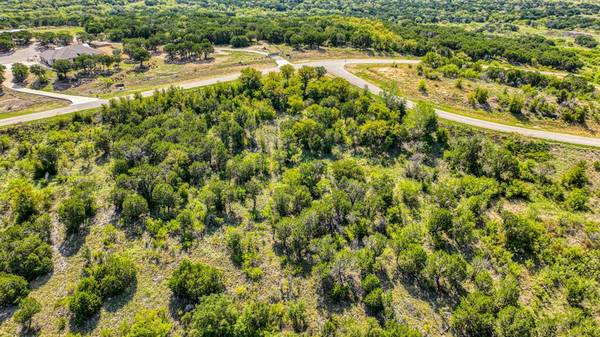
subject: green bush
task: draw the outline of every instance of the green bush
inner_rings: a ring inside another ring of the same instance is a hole
[[[575,189],[566,195],[564,203],[567,210],[574,211],[584,211],[588,209],[589,192],[584,189]]]
[[[172,324],[167,314],[164,310],[142,310],[136,314],[133,324],[125,329],[124,337],[168,337],[172,328]],[[191,334],[194,336],[200,336],[196,334]]]
[[[175,295],[183,299],[196,303],[204,296],[223,292],[225,288],[223,281],[221,272],[210,266],[200,263],[193,263],[187,259],[182,261],[178,267],[173,273],[169,281],[169,286]]]
[[[374,313],[380,312],[383,308],[383,289],[381,288],[376,288],[370,292],[364,297],[363,301],[365,305],[371,312],[376,312]]]
[[[29,291],[28,283],[23,277],[11,274],[0,272],[0,307],[4,307],[16,304],[23,298],[24,298],[28,295]]]
[[[31,323],[34,316],[41,311],[41,306],[38,301],[30,297],[28,297],[21,300],[19,304],[18,309],[14,315],[14,320],[23,327],[25,331],[29,331],[31,328]]]
[[[77,290],[69,299],[68,305],[70,311],[73,315],[74,321],[78,324],[83,324],[90,318],[99,312],[102,305],[102,300],[100,296],[95,293],[86,291],[81,291]]]
[[[212,294],[202,297],[193,311],[186,313],[182,319],[187,335],[201,337],[235,337],[234,328],[239,315],[237,308],[231,299],[224,295],[220,294]]]
[[[137,194],[130,194],[124,198],[122,208],[122,212],[121,216],[125,224],[130,225],[135,223],[140,220],[141,216],[149,212],[147,200],[145,198]]]
[[[365,293],[368,293],[378,288],[381,288],[381,282],[379,278],[375,275],[373,274],[369,274],[362,280],[361,285],[362,288]]]
[[[451,325],[454,330],[458,332],[458,335],[470,337],[493,337],[493,332],[495,319],[494,314],[494,302],[491,297],[478,293],[471,293],[462,299],[452,314],[451,321]]]
[[[59,220],[64,224],[65,224],[67,233],[70,234],[77,233],[84,222],[87,218],[85,210],[85,206],[82,201],[78,198],[69,198],[62,202],[58,209]]]
[[[103,262],[93,267],[89,271],[89,275],[97,282],[99,294],[104,298],[106,298],[117,295],[122,293],[136,282],[136,266],[131,260],[123,256],[111,255]]]
[[[582,188],[589,184],[589,179],[586,172],[586,166],[587,166],[585,162],[581,161],[571,168],[564,173],[562,177],[562,184],[569,188]]]
[[[534,336],[535,322],[533,315],[528,311],[524,309],[511,306],[509,306],[499,311],[496,323],[496,335],[499,337],[529,337]]]
[[[302,301],[295,301],[288,304],[287,309],[286,316],[292,327],[294,331],[298,333],[303,332],[307,329],[308,325],[308,320],[306,312],[306,304]]]
[[[506,247],[515,254],[522,255],[529,255],[535,253],[538,249],[537,244],[542,232],[541,228],[533,221],[510,213],[505,213],[503,216],[503,221],[506,239]]]

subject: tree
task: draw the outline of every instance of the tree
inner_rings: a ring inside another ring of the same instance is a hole
[[[81,226],[87,218],[85,206],[79,198],[73,197],[69,198],[62,202],[58,209],[59,219],[65,226],[68,234],[73,234],[78,232]]]
[[[451,325],[460,335],[470,337],[480,337],[493,336],[494,322],[494,302],[491,297],[478,293],[471,293],[464,297],[454,311],[451,318]]]
[[[350,41],[354,47],[361,49],[367,49],[371,47],[373,43],[373,39],[371,34],[372,33],[364,29],[362,29],[355,31],[351,36]]]
[[[241,48],[250,46],[250,42],[248,38],[245,36],[233,36],[230,41],[230,44],[235,48]]]
[[[135,61],[140,63],[139,64],[140,68],[144,68],[144,62],[150,60],[151,55],[149,51],[143,47],[141,46],[136,46],[132,48],[127,50],[127,52],[130,58]]]
[[[35,315],[41,311],[41,306],[37,300],[30,297],[22,299],[19,303],[18,309],[14,315],[14,320],[23,327],[23,331],[30,331],[31,327],[32,320]]]
[[[222,273],[213,267],[200,263],[193,263],[187,259],[182,261],[169,280],[169,287],[176,296],[194,303],[198,303],[203,296],[220,293],[225,289],[222,278]]]
[[[214,48],[212,44],[207,40],[206,39],[202,41],[199,46],[199,50],[203,55],[203,59],[207,60],[210,54],[214,52]]]
[[[257,70],[253,68],[246,68],[241,71],[240,79],[241,84],[241,88],[249,92],[253,92],[259,90],[262,86],[261,82],[262,74]]]
[[[60,60],[55,60],[52,64],[52,68],[57,74],[58,79],[61,80],[65,80],[67,77],[68,72],[71,71],[72,67],[72,63],[68,60],[64,60],[58,59]]]
[[[6,68],[4,65],[0,64],[0,96],[2,96],[4,92],[3,82],[4,82],[6,78],[5,75]]]
[[[17,275],[1,272],[0,273],[0,307],[5,307],[17,304],[20,300],[28,295],[29,289],[27,281],[22,277]]]
[[[190,336],[205,337],[235,337],[234,327],[239,315],[239,313],[233,301],[225,295],[221,294],[213,294],[201,298],[194,310],[185,314],[182,319],[184,323],[186,333]]]
[[[131,194],[124,198],[122,206],[122,214],[121,214],[124,224],[130,225],[136,223],[144,214],[148,213],[148,204],[145,198],[138,194]]]
[[[37,82],[41,85],[47,84],[48,80],[46,76],[46,71],[42,66],[35,64],[37,65],[34,65],[30,66],[30,72],[33,74],[37,77]]]
[[[14,63],[12,66],[12,73],[14,82],[18,83],[22,83],[26,80],[29,73],[29,69],[26,65],[19,63]]]
[[[538,248],[537,243],[542,233],[541,228],[531,220],[507,212],[502,215],[506,239],[506,248],[516,254],[522,256],[530,255],[536,252]]]
[[[438,126],[437,117],[432,106],[424,102],[418,102],[415,108],[408,112],[404,120],[404,125],[408,132],[409,138],[412,140],[432,141],[432,136],[437,130]]]
[[[427,261],[427,265],[424,271],[425,275],[435,288],[437,290],[443,290],[450,291],[460,289],[461,283],[467,278],[467,262],[458,254],[449,254],[443,251],[437,251],[429,257]]]
[[[73,314],[74,321],[78,324],[83,324],[90,318],[94,315],[99,312],[102,305],[102,300],[100,296],[96,293],[92,291],[77,290],[69,299],[68,304],[70,312]]]
[[[525,309],[512,306],[504,308],[498,312],[498,316],[496,322],[496,326],[495,330],[498,337],[530,337],[534,335],[535,323],[533,315]]]

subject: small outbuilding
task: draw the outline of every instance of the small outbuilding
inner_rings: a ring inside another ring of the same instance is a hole
[[[83,55],[95,55],[102,54],[102,52],[95,49],[86,44],[75,44],[50,50],[48,50],[40,54],[40,58],[42,62],[51,67],[56,60],[69,60],[71,61],[77,57]]]

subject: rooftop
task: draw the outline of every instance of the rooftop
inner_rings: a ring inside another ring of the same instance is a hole
[[[85,44],[75,44],[73,45],[67,46],[45,51],[46,52],[41,53],[41,59],[50,64],[59,59],[65,60],[71,60],[81,55],[95,55],[103,53]]]

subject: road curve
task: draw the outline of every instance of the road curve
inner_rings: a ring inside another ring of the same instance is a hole
[[[438,109],[435,109],[436,114],[443,119],[476,127],[507,133],[514,133],[529,137],[571,144],[595,147],[600,147],[600,138],[587,137],[548,131],[539,130],[507,125],[478,119],[457,114]],[[296,68],[303,66],[324,66],[330,74],[343,78],[355,86],[366,89],[375,94],[380,94],[382,89],[362,79],[348,71],[345,67],[350,64],[418,64],[420,60],[394,59],[326,59],[293,64]],[[78,101],[67,107],[4,119],[0,119],[0,126],[4,126],[46,118],[99,107],[109,101],[93,98],[88,101],[83,101]],[[221,82],[233,81],[239,77],[239,72],[218,77],[179,84],[173,86],[185,89],[190,89],[215,84]],[[290,63],[286,60],[278,56],[273,56],[278,67],[260,70],[264,73],[272,71],[277,71],[279,67]],[[141,93],[143,97],[151,96],[155,91],[148,91]],[[407,106],[410,108],[414,106],[415,102],[407,100]],[[76,99],[70,99],[73,103]]]
[[[600,138],[587,137],[561,133],[533,129],[507,125],[474,118],[437,109],[434,110],[440,118],[459,123],[477,127],[507,133],[514,133],[530,137],[559,142],[585,146],[600,147]],[[374,94],[380,94],[382,89],[362,79],[348,71],[345,66],[351,64],[388,64],[393,63],[414,64],[420,62],[417,60],[392,60],[378,59],[370,60],[366,59],[350,60],[339,60],[315,61],[306,63],[306,65],[313,66],[324,66],[330,74],[343,78],[356,86],[367,89]],[[410,108],[414,107],[415,102],[407,100],[407,106]]]

